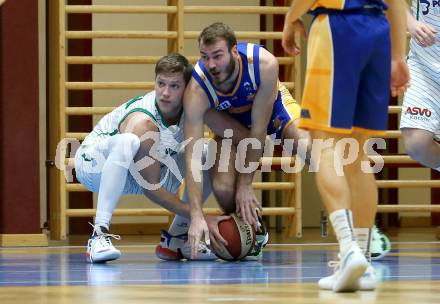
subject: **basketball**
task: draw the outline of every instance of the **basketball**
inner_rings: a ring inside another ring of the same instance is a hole
[[[242,219],[234,213],[230,214],[231,218],[227,220],[221,221],[218,225],[219,231],[223,238],[228,242],[228,246],[224,246],[221,242],[220,247],[215,253],[218,257],[224,260],[229,261],[234,261],[242,259],[248,255],[254,245],[256,236],[253,228],[251,225],[244,223]]]

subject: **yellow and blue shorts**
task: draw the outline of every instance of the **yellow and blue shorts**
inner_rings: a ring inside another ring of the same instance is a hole
[[[274,104],[273,109],[272,115],[268,127],[267,134],[269,135],[274,134],[275,138],[280,139],[284,139],[284,133],[287,129],[294,121],[300,117],[301,106],[300,106],[291,95],[287,88],[280,84],[278,94]]]
[[[293,122],[300,117],[301,108],[284,85],[278,84],[278,92],[273,105],[272,114],[267,129],[267,134],[277,139],[284,139],[284,133]],[[229,110],[229,114],[237,120],[243,125],[250,129],[252,122],[252,101],[250,101],[245,107],[247,111],[231,111],[231,107]]]
[[[387,20],[382,13],[341,13],[319,14],[313,22],[310,31],[308,41],[308,59],[299,126],[303,128],[346,134],[351,134],[354,130],[372,135],[383,135],[387,127],[387,122],[390,87],[391,51],[389,25]]]

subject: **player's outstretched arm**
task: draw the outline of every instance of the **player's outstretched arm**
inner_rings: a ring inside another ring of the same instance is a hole
[[[241,164],[259,163],[264,147],[268,124],[273,110],[273,106],[278,90],[278,63],[275,57],[265,49],[260,48],[260,72],[261,78],[260,85],[254,99],[252,110],[252,122],[249,134],[250,139],[260,146],[259,148],[246,145],[237,147],[238,158]],[[254,193],[252,186],[252,182],[255,171],[250,172],[239,172],[237,183],[236,203],[237,207],[236,210],[246,223],[253,225],[256,230],[259,231],[259,225],[258,221],[257,210],[261,210],[261,205]],[[241,150],[247,149],[246,152]]]
[[[285,17],[282,40],[282,45],[285,51],[291,55],[298,55],[300,52],[300,47],[296,44],[295,37],[295,33],[298,32],[305,40],[306,36],[306,33],[304,25],[300,18],[303,15],[311,8],[315,0],[293,0],[290,8],[288,12]]]
[[[390,24],[390,28],[392,52],[391,91],[392,96],[402,95],[409,86],[410,78],[408,69],[405,58],[406,32],[406,16],[407,8],[406,3],[402,0],[393,0],[391,1],[387,1],[389,8],[387,12],[387,17]]]
[[[159,130],[147,115],[143,113],[132,113],[127,118],[120,128],[121,133],[132,133],[138,136],[141,142],[140,147],[134,159],[135,164],[134,177],[143,188],[144,195],[159,205],[176,214],[189,218],[189,207],[174,194],[163,188],[160,183],[160,163],[156,152],[159,141]]]
[[[185,150],[186,183],[189,196],[189,202],[191,223],[188,233],[188,237],[192,250],[191,257],[195,259],[199,243],[202,238],[209,244],[209,229],[202,210],[202,160],[204,125],[204,117],[205,113],[209,107],[209,101],[206,95],[195,80],[191,79],[185,91],[184,98],[184,111],[185,116],[184,125],[185,140],[188,141]]]

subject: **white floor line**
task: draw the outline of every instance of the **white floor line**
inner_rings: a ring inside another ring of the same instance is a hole
[[[286,243],[281,244],[269,243],[266,247],[293,247],[320,246],[318,247],[327,246],[336,246],[338,243],[296,243],[284,244]],[[64,246],[48,246],[26,247],[27,246],[21,247],[13,247],[1,248],[0,251],[13,250],[28,248],[53,249],[85,248],[86,244],[79,246],[68,245]],[[409,244],[407,245],[416,244],[440,244],[440,241],[399,241],[390,243],[394,244],[398,244],[402,245]],[[131,245],[117,245],[117,247],[124,248],[153,248],[157,246],[157,244],[138,245],[135,244]]]

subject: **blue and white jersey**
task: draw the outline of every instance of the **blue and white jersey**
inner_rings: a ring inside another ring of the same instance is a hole
[[[240,55],[239,62],[239,74],[232,90],[227,93],[220,91],[214,84],[209,73],[203,65],[200,59],[195,66],[192,74],[194,78],[204,90],[209,99],[211,107],[221,111],[227,111],[242,123],[248,127],[251,125],[251,110],[254,97],[260,84],[259,61],[259,45],[248,43],[238,43],[237,48]]]
[[[229,92],[223,92],[216,87],[208,71],[203,65],[202,60],[198,61],[193,70],[192,76],[198,83],[205,92],[209,99],[210,107],[222,111],[226,111],[233,117],[246,127],[250,128],[252,123],[252,110],[253,102],[261,83],[260,77],[259,58],[259,51],[262,46],[249,43],[238,43],[237,48],[239,55],[239,74],[232,88]],[[276,138],[281,138],[284,127],[299,117],[300,111],[300,107],[295,101],[288,90],[278,82],[277,95],[274,104],[270,121],[267,130],[267,134],[275,134]]]

